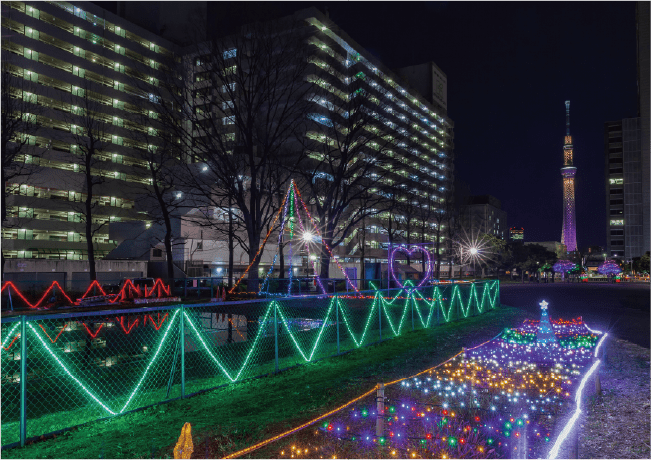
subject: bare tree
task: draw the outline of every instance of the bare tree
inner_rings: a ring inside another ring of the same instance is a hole
[[[391,109],[371,93],[361,87],[364,77],[358,73],[349,90],[352,94],[337,96],[330,91],[331,87],[325,80],[317,80],[318,91],[310,99],[324,108],[310,115],[310,125],[306,136],[302,138],[306,158],[297,172],[302,175],[301,185],[310,197],[309,203],[313,206],[322,237],[321,260],[321,278],[328,278],[331,251],[340,245],[359,223],[371,216],[386,212],[386,203],[395,193],[395,186],[404,180],[391,171],[391,159],[397,154],[393,151],[402,139],[386,133],[386,125],[396,125],[387,117]],[[321,69],[329,69],[326,65],[321,65]]]
[[[163,240],[166,257],[167,277],[170,283],[174,278],[174,267],[173,246],[174,234],[172,222],[174,217],[180,218],[184,207],[182,197],[182,193],[177,186],[178,181],[175,172],[180,167],[178,148],[169,136],[158,137],[156,144],[150,137],[160,131],[150,127],[145,135],[145,142],[149,148],[140,151],[140,159],[145,162],[146,168],[142,173],[143,181],[139,187],[144,207],[148,212],[148,217],[158,224],[163,226],[164,232]]]
[[[311,85],[305,82],[305,69],[308,64],[299,24],[290,22],[267,22],[245,27],[241,33],[222,41],[216,40],[198,45],[192,56],[176,67],[176,75],[190,79],[193,83],[172,96],[172,104],[163,104],[166,113],[161,121],[166,129],[178,136],[186,153],[184,187],[193,193],[193,200],[222,210],[237,207],[238,213],[228,213],[235,225],[241,224],[247,235],[240,242],[249,255],[250,279],[257,278],[261,240],[272,222],[277,208],[277,197],[289,182],[290,171],[287,165],[296,163],[301,151],[291,147],[297,128],[305,120],[306,96]],[[179,108],[186,123],[180,123],[172,111]]]
[[[31,81],[16,75],[17,68],[9,63],[2,61],[2,67],[0,91],[1,95],[1,112],[2,124],[0,129],[2,157],[2,183],[3,189],[1,206],[2,210],[2,228],[8,228],[12,226],[11,222],[8,220],[7,195],[17,191],[8,189],[9,184],[13,184],[17,179],[24,181],[37,171],[37,153],[33,147],[34,136],[39,129],[38,116],[40,109],[36,104],[36,97],[33,93]],[[5,257],[2,252],[2,276],[4,280]]]
[[[88,83],[84,88],[76,88],[72,94],[77,97],[71,100],[70,112],[65,115],[65,128],[70,131],[73,143],[74,161],[79,162],[79,171],[83,176],[83,183],[82,188],[86,195],[80,206],[73,205],[81,216],[81,220],[85,225],[85,238],[87,247],[90,279],[97,280],[94,239],[96,234],[106,226],[108,219],[97,218],[99,203],[97,191],[111,173],[106,170],[105,151],[112,141],[120,142],[117,137],[112,137],[110,127],[111,119],[108,115],[104,114],[102,105],[90,95],[90,87]]]

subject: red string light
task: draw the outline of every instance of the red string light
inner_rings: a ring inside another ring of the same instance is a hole
[[[133,327],[137,325],[139,321],[138,317],[133,324],[129,325],[128,321],[127,320],[128,330],[124,325],[124,316],[120,316],[119,321],[117,316],[115,320],[118,320],[120,325],[122,329],[125,333],[127,335],[129,335],[133,328]]]
[[[42,324],[39,324],[39,325],[45,334],[50,340],[52,343],[56,343],[56,342],[64,330],[67,325],[67,322],[61,329],[59,333],[57,335],[54,340],[51,338],[47,332]]]
[[[1,347],[6,351],[8,351],[13,345],[20,336],[20,334],[17,334],[11,342],[8,347]]]
[[[34,304],[28,301],[26,297],[21,293],[11,281],[6,281],[4,285],[0,291],[1,292],[5,290],[5,288],[9,288],[13,289],[14,293],[30,308],[38,308],[43,302],[46,298],[49,292],[55,287],[59,287],[62,294],[71,304],[75,304],[65,292],[57,281],[52,282],[52,283],[39,300]]]
[[[82,297],[74,301],[69,297],[65,291],[57,281],[53,281],[52,283],[38,301],[33,304],[26,298],[13,282],[9,281],[3,283],[0,293],[5,291],[5,289],[13,289],[13,292],[30,308],[38,308],[44,303],[52,289],[58,287],[65,299],[72,305],[78,306],[81,300],[85,299],[94,287],[98,288],[102,296],[108,296],[97,280],[93,280]],[[121,302],[134,297],[142,297],[142,293],[139,287],[135,286],[131,280],[127,280],[119,293],[107,301],[111,303]],[[161,292],[168,296],[171,296],[171,287],[163,284],[162,279],[158,278],[149,292],[145,286],[145,297],[149,297],[153,295],[156,289],[158,289],[158,297],[161,298]]]
[[[154,321],[151,315],[149,314],[145,316],[145,320],[143,321],[143,325],[146,325],[147,319],[148,317],[151,322],[153,326],[156,330],[159,330],[162,325],[165,321],[169,314],[167,312],[163,317],[161,321],[160,315],[160,311],[158,314],[158,324]]]
[[[92,288],[96,286],[97,287],[98,287],[102,295],[106,296],[106,294],[102,287],[97,280],[94,280],[89,286],[85,293],[84,294],[79,300],[86,298],[91,289]]]
[[[95,332],[94,334],[92,333],[86,324],[82,322],[82,324],[85,328],[90,336],[94,339],[98,334],[100,332],[104,325],[103,322],[100,326]]]

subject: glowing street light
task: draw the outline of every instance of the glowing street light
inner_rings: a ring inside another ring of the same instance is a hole
[[[478,249],[475,247],[471,247],[470,250],[470,254],[474,256],[475,255],[478,253]]]
[[[314,236],[311,232],[307,231],[303,233],[302,238],[305,242],[312,242],[314,238]]]

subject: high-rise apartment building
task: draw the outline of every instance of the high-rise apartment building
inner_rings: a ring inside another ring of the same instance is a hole
[[[11,147],[24,142],[16,162],[30,165],[34,172],[26,176],[17,176],[3,184],[7,198],[8,221],[2,230],[2,251],[5,258],[88,260],[84,207],[89,185],[84,173],[86,166],[90,167],[93,177],[92,227],[95,258],[101,259],[117,246],[109,239],[107,223],[121,221],[148,221],[147,211],[139,206],[138,198],[149,183],[143,153],[155,151],[161,139],[154,126],[160,102],[157,90],[161,74],[159,63],[172,56],[173,45],[89,2],[30,2],[2,1],[2,70],[11,89],[10,99],[24,102],[22,117],[31,117],[37,128],[30,134],[16,132]],[[86,130],[92,124],[97,152],[89,165],[83,163],[83,152],[88,141]]]
[[[340,118],[355,97],[364,99],[364,109],[372,113],[372,120],[366,120],[363,129],[369,133],[365,137],[378,140],[368,144],[368,158],[380,157],[378,169],[368,172],[369,192],[377,197],[386,196],[386,189],[394,184],[401,184],[395,193],[396,206],[391,217],[402,228],[394,234],[393,242],[420,241],[413,226],[408,239],[405,221],[410,218],[407,207],[422,207],[428,198],[438,207],[445,191],[451,187],[453,168],[453,126],[441,101],[447,101],[444,74],[432,63],[395,74],[364,49],[320,11],[310,8],[296,13],[285,21],[293,26],[299,21],[298,31],[291,31],[300,38],[309,64],[300,78],[314,86],[305,96],[310,104],[307,115],[310,121],[301,135],[313,141],[313,159],[326,158],[317,152],[319,142],[328,143],[335,139],[334,130],[344,131],[351,128]],[[223,45],[202,57],[202,47],[195,45],[186,48],[184,59],[194,65],[188,80],[192,81],[191,102],[200,113],[210,108],[211,114],[203,114],[194,121],[199,138],[212,131],[220,129],[235,145],[240,137],[238,120],[234,119],[239,97],[236,83],[224,77],[248,65],[247,61],[232,44],[234,39],[225,36]],[[335,251],[341,261],[354,264],[361,260],[361,244],[365,244],[364,259],[371,262],[386,262],[389,235],[385,231],[388,212],[365,220],[366,231],[362,237],[359,228],[354,229]],[[332,173],[326,167],[314,180],[328,180]],[[432,221],[425,235],[427,243],[435,239]],[[205,69],[218,66],[221,77],[209,76]],[[427,87],[434,89],[425,97],[413,87]],[[379,146],[389,138],[390,148]],[[223,121],[222,127],[213,122],[220,117]],[[213,120],[202,126],[205,118]],[[232,155],[238,155],[236,144]]]
[[[8,197],[9,224],[2,229],[2,252],[8,258],[87,260],[87,255],[82,207],[87,191],[77,132],[84,117],[90,114],[103,125],[101,153],[91,171],[99,179],[93,189],[93,218],[95,258],[100,259],[116,248],[116,241],[109,239],[109,222],[134,222],[130,233],[147,236],[151,218],[140,199],[150,182],[143,156],[162,144],[164,134],[157,130],[158,105],[168,101],[160,100],[158,88],[165,80],[163,64],[171,59],[194,63],[188,83],[200,91],[211,85],[204,79],[196,45],[183,48],[89,2],[2,2],[2,71],[11,74],[16,87],[14,98],[27,99],[34,108],[38,130],[26,137],[28,143],[18,161],[38,166],[34,173],[4,184]],[[421,207],[425,197],[439,202],[453,178],[453,123],[447,116],[446,76],[433,63],[395,75],[318,10],[313,8],[294,14],[302,22],[304,43],[311,57],[305,81],[318,84],[330,96],[310,99],[313,121],[331,117],[343,97],[349,97],[352,81],[378,106],[373,129],[383,137],[397,139],[384,159],[391,174],[383,174],[382,181],[402,183],[397,202]],[[387,213],[367,221],[366,260],[385,262],[388,237],[381,229]],[[203,260],[215,266],[215,247],[224,248],[224,241],[207,244],[201,241],[215,236],[199,236],[197,241],[179,234],[178,240],[188,239],[174,257]],[[361,238],[355,232],[337,250],[341,260],[359,262]],[[152,241],[142,247],[132,244],[119,255],[143,259],[142,253]],[[160,260],[162,252],[158,248],[145,259]],[[219,114],[228,126],[228,103]],[[425,97],[413,88],[432,87]],[[83,113],[83,105],[92,101],[94,110]],[[392,217],[401,222],[408,217],[399,211]],[[432,222],[426,240],[432,242],[434,226]],[[236,133],[231,129],[234,150],[237,155]],[[236,263],[242,270],[247,264],[241,257]],[[318,141],[317,131],[304,133]],[[29,91],[22,91],[22,82],[29,82]],[[380,186],[369,191],[379,194]],[[224,267],[223,257],[217,265]]]

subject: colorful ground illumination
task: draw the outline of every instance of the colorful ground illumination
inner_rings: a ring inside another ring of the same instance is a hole
[[[551,320],[556,341],[537,340],[539,321],[526,320],[520,328],[508,329],[491,341],[472,349],[468,349],[426,373],[385,387],[384,413],[378,417],[375,392],[352,406],[319,422],[311,431],[292,444],[282,446],[277,456],[282,458],[525,458],[554,457],[574,425],[580,411],[580,395],[584,390],[587,379],[595,370],[599,362],[595,356],[605,334],[592,331],[578,318],[570,321]],[[384,430],[377,432],[379,418],[383,419]]]

